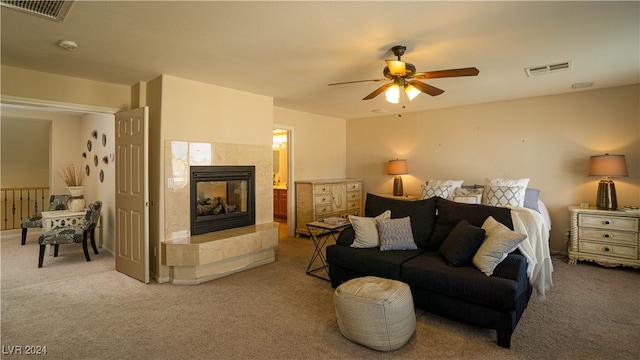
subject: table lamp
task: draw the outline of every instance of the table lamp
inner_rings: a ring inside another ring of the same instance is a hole
[[[628,177],[628,172],[624,155],[612,155],[606,154],[604,155],[590,156],[589,171],[589,176],[603,176],[599,183],[596,201],[596,208],[603,210],[617,210],[617,201],[614,183],[608,176],[621,176]]]
[[[406,160],[401,160],[395,159],[397,160],[390,160],[388,164],[388,175],[395,175],[394,181],[393,194],[395,196],[403,196],[403,188],[402,179],[400,175],[409,173],[407,167]]]

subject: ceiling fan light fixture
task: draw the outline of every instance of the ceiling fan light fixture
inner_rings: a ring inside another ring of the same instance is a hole
[[[396,76],[405,76],[406,74],[406,66],[404,62],[403,61],[391,60],[386,60],[387,66],[391,75]]]
[[[389,102],[395,104],[399,103],[400,94],[400,90],[398,84],[394,84],[388,88],[385,93],[386,99]]]
[[[411,84],[407,84],[406,86],[405,84],[405,92],[407,95],[410,101],[412,101],[421,91],[416,88],[412,85]]]

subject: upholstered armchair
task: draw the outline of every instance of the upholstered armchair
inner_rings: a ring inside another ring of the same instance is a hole
[[[46,245],[54,245],[54,257],[58,257],[59,244],[65,244],[82,243],[84,254],[87,261],[91,261],[88,251],[87,241],[90,240],[94,253],[99,254],[95,242],[95,229],[99,219],[102,206],[102,201],[97,201],[89,205],[84,219],[82,225],[78,226],[61,227],[53,229],[42,234],[39,239],[39,260],[38,267],[42,268]]]
[[[26,245],[27,228],[43,228],[42,216],[39,217],[33,217],[26,219],[21,222],[22,234],[22,239],[21,244]],[[69,195],[51,195],[49,205],[48,211],[66,210],[67,208],[66,204],[68,199],[69,199]]]

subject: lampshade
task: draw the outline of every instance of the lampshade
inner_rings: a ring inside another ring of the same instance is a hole
[[[385,93],[386,99],[388,102],[396,104],[399,102],[400,94],[399,86],[397,84],[393,84],[387,89]]]
[[[590,156],[589,173],[590,176],[621,176],[628,177],[628,172],[624,155],[612,155],[607,154],[603,155]]]
[[[604,176],[599,183],[596,200],[596,208],[603,210],[617,210],[617,199],[614,181],[606,178],[610,176],[628,176],[628,172],[624,155],[612,155],[606,154],[604,155],[590,156],[589,173],[590,176]]]
[[[386,59],[386,63],[388,68],[391,75],[404,76],[406,75],[406,66],[404,62],[403,61],[387,60]]]
[[[405,91],[410,101],[414,99],[421,91],[414,87],[413,85],[409,84],[405,86]]]
[[[407,163],[406,165],[406,160],[401,160],[395,159],[397,160],[390,160],[388,164],[388,174],[391,175],[398,175],[407,174],[408,172]]]

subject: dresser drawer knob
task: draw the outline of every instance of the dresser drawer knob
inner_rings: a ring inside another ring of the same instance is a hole
[[[601,235],[605,238],[609,238],[611,237],[610,233],[604,233]]]
[[[604,252],[609,252],[610,250],[610,248],[605,246],[606,247],[603,247]]]
[[[610,221],[608,220],[606,220],[602,222],[604,223],[602,224],[606,225],[610,225]]]

